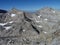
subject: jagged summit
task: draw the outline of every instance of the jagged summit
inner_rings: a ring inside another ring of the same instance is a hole
[[[41,9],[36,11],[35,13],[38,14],[53,14],[58,11],[54,9],[49,7],[43,7],[45,8],[41,8]]]
[[[45,8],[41,8],[41,10],[55,10],[53,8],[49,7],[43,7]]]
[[[16,8],[12,8],[11,10],[16,11],[23,11]]]
[[[23,12],[23,11],[16,8],[13,8],[9,11],[12,13],[16,13]]]

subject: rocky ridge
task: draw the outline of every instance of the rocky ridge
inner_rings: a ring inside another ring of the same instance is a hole
[[[42,9],[37,11],[34,13],[30,13],[23,11],[15,9],[10,10],[12,11],[7,11],[3,10],[1,11],[0,9],[0,45],[60,45],[60,39],[59,41],[60,37],[60,11],[50,8],[46,7],[47,8],[42,8]]]

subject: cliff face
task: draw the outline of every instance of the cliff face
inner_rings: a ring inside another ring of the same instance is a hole
[[[57,45],[55,44],[59,45],[60,41],[59,38],[60,40],[60,11],[50,8],[42,8],[42,9],[37,11],[34,13],[25,12],[20,10],[14,9],[11,10],[6,12],[5,13],[0,10],[0,45]]]

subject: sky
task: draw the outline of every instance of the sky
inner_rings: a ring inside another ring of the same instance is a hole
[[[60,9],[60,0],[0,0],[0,9],[3,9],[8,10],[14,8],[16,8],[22,10],[29,11],[33,11],[46,7],[52,7],[50,8]]]

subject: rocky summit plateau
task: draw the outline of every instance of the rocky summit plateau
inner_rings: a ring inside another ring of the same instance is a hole
[[[60,10],[55,9],[47,7],[45,8],[43,8],[34,12],[33,13],[20,10],[14,8],[10,10],[9,11],[0,9],[0,45],[60,45]]]

